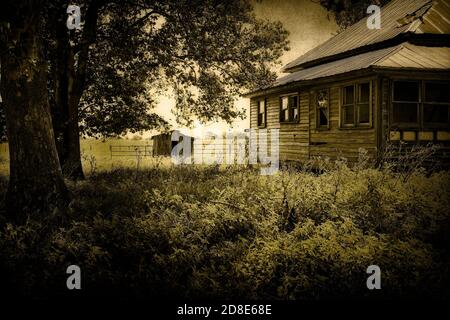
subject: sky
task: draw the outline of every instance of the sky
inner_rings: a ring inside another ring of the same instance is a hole
[[[260,1],[254,1],[255,14],[260,18],[275,21],[281,21],[286,29],[289,31],[290,51],[286,52],[281,59],[282,63],[275,72],[280,72],[281,67],[294,59],[327,40],[337,33],[338,28],[332,17],[328,17],[326,10],[316,3],[319,0],[264,0]],[[174,107],[174,102],[170,99],[166,97],[161,97],[155,112],[162,116],[172,124],[174,128],[178,127],[170,110]],[[242,109],[246,110],[247,118],[243,120],[238,119],[232,125],[233,130],[242,131],[249,127],[249,99],[241,98],[236,103],[236,107]],[[196,124],[209,131],[213,131],[218,133],[226,131],[230,126],[225,123],[217,123],[201,124],[197,121]],[[145,133],[144,138],[153,134],[151,133]]]

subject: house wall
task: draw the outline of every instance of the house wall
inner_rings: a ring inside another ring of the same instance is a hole
[[[287,160],[302,161],[319,157],[328,157],[332,159],[339,157],[344,157],[351,161],[357,161],[360,147],[366,149],[370,156],[374,157],[376,153],[377,139],[376,129],[378,110],[378,103],[377,77],[357,79],[360,81],[371,80],[372,89],[372,125],[368,128],[340,128],[341,87],[352,83],[355,81],[340,81],[314,87],[302,88],[295,90],[282,90],[270,95],[251,98],[250,121],[251,128],[257,128],[257,102],[263,98],[267,98],[267,129],[280,129],[279,143],[280,147],[280,160]],[[300,118],[299,123],[279,123],[279,116],[280,104],[279,100],[281,95],[295,92],[299,92]],[[329,88],[329,129],[317,129],[316,124],[316,118],[315,95],[317,90]]]
[[[357,161],[361,149],[365,149],[372,158],[376,156],[376,152],[377,142],[376,133],[377,108],[377,82],[375,77],[369,78],[357,79],[357,81],[371,81],[371,87],[372,96],[371,107],[371,124],[367,127],[343,128],[340,126],[341,88],[346,85],[354,84],[355,80],[335,83],[329,86],[325,85],[318,88],[312,88],[310,92],[311,101],[310,108],[310,157],[330,157],[332,160],[342,156],[352,162]],[[317,129],[316,124],[316,111],[314,98],[316,90],[322,88],[330,88],[330,106],[329,113],[330,121],[328,129]]]
[[[283,90],[271,95],[260,97],[255,99],[251,99],[251,107],[250,116],[251,128],[258,128],[257,123],[257,102],[261,99],[267,98],[267,126],[263,129],[279,129],[279,142],[280,160],[308,160],[309,128],[309,92],[296,89],[292,89],[290,90]],[[280,123],[279,119],[280,107],[280,96],[295,93],[299,96],[299,106],[300,118],[297,123]]]
[[[379,73],[379,77],[381,85],[381,90],[380,94],[381,100],[381,111],[382,117],[380,120],[380,130],[378,139],[381,141],[380,150],[385,150],[384,145],[389,145],[390,152],[397,150],[401,153],[411,149],[418,145],[430,145],[431,143],[438,147],[434,152],[431,158],[426,161],[430,162],[434,162],[434,165],[439,164],[439,166],[450,167],[450,126],[437,128],[423,127],[399,127],[392,125],[392,93],[393,81],[397,80],[418,81],[422,80],[427,81],[448,82],[450,78],[450,74],[445,72],[422,72],[403,70],[404,71],[386,70]],[[396,157],[400,154],[395,152],[391,156]]]

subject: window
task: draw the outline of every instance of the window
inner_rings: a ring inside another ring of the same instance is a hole
[[[346,86],[342,88],[341,120],[341,126],[344,127],[371,126],[371,96],[372,98],[371,89],[371,82],[365,82]]]
[[[290,95],[286,96],[282,96],[280,99],[280,122],[297,122],[299,119],[298,97],[297,95],[296,95]]]
[[[393,122],[397,124],[402,124],[410,126],[418,126],[419,110],[420,99],[419,98],[419,82],[403,81],[395,81],[393,85]]]
[[[423,122],[424,126],[429,127],[440,127],[445,126],[449,124],[450,91],[450,83],[425,82],[424,86],[425,92],[425,99],[423,107]]]
[[[355,109],[354,102],[354,86],[352,85],[353,86],[348,86],[344,87],[343,92],[342,116],[342,122],[344,126],[347,125],[354,125],[354,107]]]
[[[401,81],[393,81],[392,106],[392,122],[393,126],[402,127],[429,128],[449,127],[450,123],[450,83],[446,82],[424,81]]]
[[[266,125],[266,99],[258,101],[258,107],[257,105],[258,111],[258,127],[265,127]]]
[[[370,83],[363,83],[358,85],[358,110],[358,123],[361,124],[370,124]]]
[[[319,90],[317,93],[316,100],[317,112],[316,110],[317,124],[317,128],[329,128],[329,90],[327,89],[322,89],[324,90]]]

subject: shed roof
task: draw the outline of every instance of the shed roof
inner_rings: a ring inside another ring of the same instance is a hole
[[[183,133],[179,130],[169,130],[169,131],[156,134],[150,137],[150,140],[164,138],[170,138],[173,132],[177,132],[181,135],[179,136],[185,136],[189,137],[189,135]]]
[[[301,56],[289,63],[284,68],[284,72],[292,72],[296,70],[323,62],[332,60],[333,56],[342,55],[346,53],[351,54],[356,50],[367,47],[366,51],[374,49],[371,46],[382,43],[408,33],[420,34],[424,33],[439,34],[450,34],[450,0],[394,0],[381,8],[381,29],[368,29],[366,24],[367,18],[364,18],[352,26]]]

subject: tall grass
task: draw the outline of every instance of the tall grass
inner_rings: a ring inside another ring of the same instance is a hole
[[[83,296],[108,295],[126,297],[247,298],[253,299],[388,298],[449,297],[448,283],[449,271],[448,248],[450,181],[449,171],[428,173],[418,167],[405,175],[389,166],[375,169],[362,164],[351,166],[341,159],[324,163],[320,174],[312,170],[284,170],[273,176],[261,176],[256,168],[205,166],[157,166],[137,171],[133,169],[118,169],[107,172],[93,172],[86,181],[69,184],[74,197],[64,220],[36,221],[31,217],[25,225],[17,226],[5,223],[0,232],[0,264],[4,282],[16,295],[36,297],[72,294],[65,288],[66,266],[73,264],[80,265],[83,276]],[[382,273],[382,291],[369,291],[366,287],[366,267],[374,264],[380,266]]]

